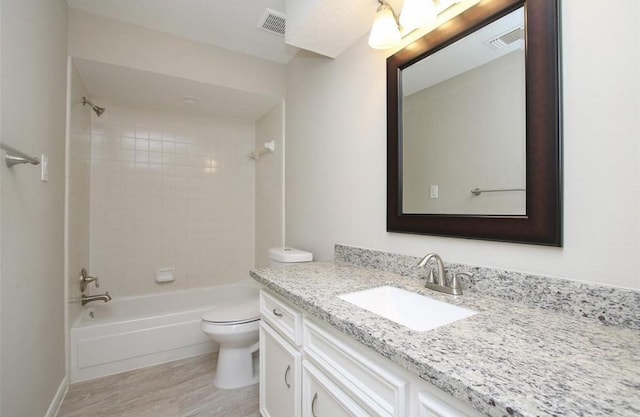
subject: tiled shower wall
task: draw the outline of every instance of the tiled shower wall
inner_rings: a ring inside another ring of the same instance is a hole
[[[283,171],[284,165],[284,140],[283,136],[284,122],[284,105],[280,104],[269,112],[256,122],[256,149],[263,149],[266,142],[274,141],[275,152],[266,154],[255,163],[256,199],[255,211],[256,225],[255,254],[255,267],[269,266],[270,262],[269,253],[270,248],[284,246],[284,236],[283,223],[284,203],[283,199],[284,185]]]
[[[71,66],[70,117],[69,135],[67,147],[67,167],[66,171],[67,193],[67,229],[66,233],[67,245],[67,280],[69,309],[68,320],[71,327],[81,310],[80,299],[81,295],[79,281],[80,272],[82,268],[90,269],[90,184],[91,168],[90,164],[91,150],[90,146],[91,138],[91,112],[89,108],[81,104],[82,97],[89,95],[75,68]]]
[[[121,107],[102,102],[108,109],[100,119],[93,116],[91,146],[91,271],[100,277],[100,292],[106,290],[115,295],[123,296],[236,282],[246,278],[254,262],[254,162],[248,156],[255,146],[255,128],[253,122],[216,118],[200,118],[131,107]],[[153,278],[157,268],[175,268],[175,283],[157,284]]]

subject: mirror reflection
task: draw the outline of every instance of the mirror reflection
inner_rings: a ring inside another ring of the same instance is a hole
[[[520,8],[441,50],[403,69],[401,73],[402,99],[402,212],[408,214],[505,215],[526,215],[526,136],[524,10]]]

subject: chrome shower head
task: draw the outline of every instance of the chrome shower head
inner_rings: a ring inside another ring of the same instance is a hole
[[[94,104],[83,96],[82,99],[82,104],[85,105],[89,105],[96,114],[98,118],[99,117],[104,113],[106,109],[104,107],[100,107]]]

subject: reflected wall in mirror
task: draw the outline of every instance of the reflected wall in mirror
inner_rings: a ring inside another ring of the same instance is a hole
[[[561,157],[559,87],[558,0],[484,0],[387,59],[388,128],[387,231],[393,231],[561,246]]]
[[[526,215],[525,99],[524,7],[516,10],[401,71],[402,99],[403,198],[402,213],[496,215]]]

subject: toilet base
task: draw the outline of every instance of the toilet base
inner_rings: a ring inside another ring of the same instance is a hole
[[[254,367],[254,357],[253,353],[259,349],[257,342],[254,346],[240,348],[226,347],[221,346],[218,354],[217,367],[213,382],[216,387],[222,389],[232,389],[241,388],[259,383],[259,376],[257,371]]]

